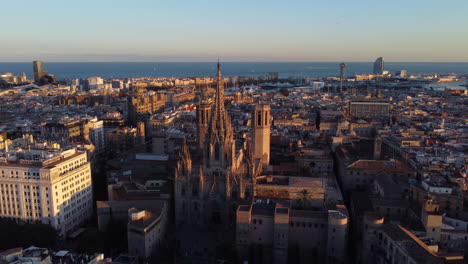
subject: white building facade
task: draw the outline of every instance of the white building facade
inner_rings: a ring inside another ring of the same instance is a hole
[[[63,235],[73,230],[91,216],[93,205],[92,192],[91,169],[86,153],[75,149],[63,150],[44,149],[20,149],[0,154],[0,217],[26,221],[38,221],[50,225]]]

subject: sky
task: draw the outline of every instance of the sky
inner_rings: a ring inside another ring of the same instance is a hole
[[[387,61],[406,62],[468,62],[468,0],[397,0],[387,1],[365,0],[150,0],[81,0],[77,1],[49,0],[0,0],[0,62],[28,62],[38,59],[51,62],[100,61],[213,61],[219,58],[224,61],[309,61],[372,61],[381,56]]]

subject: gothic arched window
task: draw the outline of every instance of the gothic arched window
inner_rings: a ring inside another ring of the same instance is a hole
[[[215,160],[219,160],[220,156],[219,143],[216,143],[215,146],[215,155],[214,153],[215,157]]]
[[[261,120],[262,114],[261,116],[261,111],[258,111],[257,118],[257,125],[260,126],[262,125],[261,122],[262,124]]]
[[[246,199],[250,198],[250,191],[251,190],[247,189],[245,191],[245,197]]]
[[[238,191],[237,190],[233,190],[231,194],[231,199],[236,200],[239,198],[238,195]]]

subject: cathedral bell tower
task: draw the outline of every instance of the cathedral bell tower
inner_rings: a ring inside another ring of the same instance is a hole
[[[207,135],[208,131],[208,127],[209,121],[211,117],[211,110],[212,106],[210,101],[208,100],[207,96],[207,92],[205,88],[202,88],[200,92],[200,98],[199,103],[197,107],[197,113],[196,111],[197,117],[198,143],[199,148],[202,152],[204,148]]]
[[[263,166],[268,165],[270,161],[270,136],[271,114],[271,110],[270,105],[260,104],[255,106],[252,115],[252,137],[253,153],[255,158],[260,158]]]

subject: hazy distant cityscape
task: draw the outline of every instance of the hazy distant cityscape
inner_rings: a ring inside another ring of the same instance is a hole
[[[47,62],[35,61],[31,65],[33,75],[0,72],[0,185],[2,201],[0,205],[0,229],[15,240],[0,238],[0,263],[21,263],[27,261],[48,263],[464,263],[468,234],[468,211],[464,202],[468,188],[466,177],[468,127],[466,122],[467,84],[468,74],[447,73],[415,74],[405,69],[389,72],[382,57],[368,64],[371,73],[349,73],[352,63],[335,63],[334,75],[321,77],[287,76],[277,70],[262,74],[224,76],[224,63],[205,65],[214,72],[200,77],[163,77],[105,78],[97,76],[86,78],[62,78],[51,71]],[[42,237],[27,237],[19,223]]]
[[[2,1],[1,5],[0,78],[0,264],[397,264],[468,264],[468,101],[468,0],[320,1],[295,0],[175,1],[80,0]]]
[[[73,78],[87,78],[97,76],[104,78],[158,77],[186,77],[211,76],[215,68],[211,62],[131,62],[47,62],[47,69],[57,75],[60,79]],[[223,62],[227,77],[234,76],[257,76],[266,75],[270,72],[279,72],[281,78],[296,77],[326,77],[339,76],[339,70],[336,66],[341,62]],[[437,63],[425,62],[385,62],[385,69],[392,73],[403,69],[412,74],[466,74],[468,71],[468,63],[457,63],[441,62]],[[31,67],[30,62],[0,62],[0,71],[5,72],[11,72],[15,75],[21,75],[24,71],[27,76],[32,76],[33,72]],[[373,62],[347,62],[347,75],[362,74],[369,74],[373,72]]]

